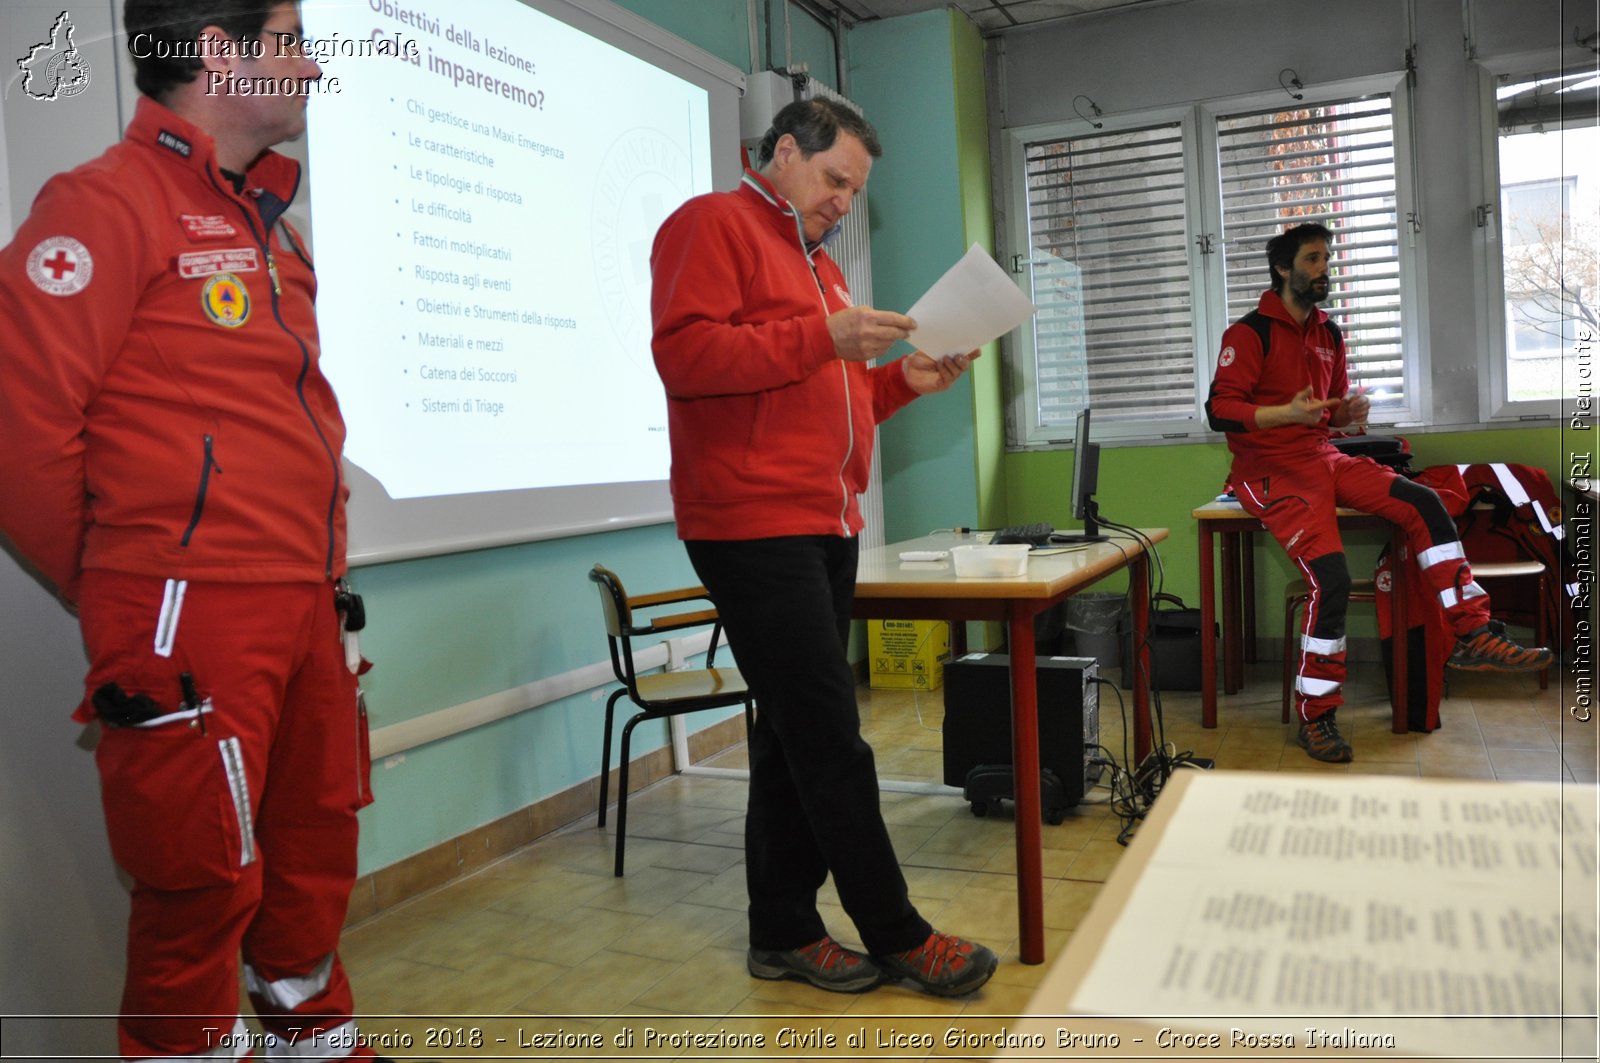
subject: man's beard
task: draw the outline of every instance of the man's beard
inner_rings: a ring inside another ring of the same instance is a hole
[[[1296,272],[1292,277],[1290,287],[1297,300],[1306,305],[1314,305],[1327,299],[1331,289],[1331,283],[1323,278],[1315,280]]]

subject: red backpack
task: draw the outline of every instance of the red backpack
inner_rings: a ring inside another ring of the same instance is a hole
[[[1560,619],[1573,615],[1568,606],[1579,585],[1577,567],[1565,538],[1558,497],[1546,471],[1535,467],[1509,463],[1427,466],[1414,479],[1436,491],[1456,523],[1467,559],[1482,562],[1536,559],[1546,564],[1545,596],[1541,602],[1531,582],[1497,587],[1491,605],[1495,616],[1534,628],[1541,609],[1553,642],[1564,630]],[[1445,665],[1455,640],[1436,597],[1414,570],[1408,570],[1407,632],[1408,672],[1407,712],[1411,731],[1431,731],[1437,728]],[[1377,566],[1377,613],[1386,674],[1392,676],[1393,643],[1388,596],[1392,587],[1393,561],[1386,547]]]

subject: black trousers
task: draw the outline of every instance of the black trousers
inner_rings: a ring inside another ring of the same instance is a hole
[[[817,891],[831,871],[841,901],[869,952],[882,954],[912,948],[924,942],[931,929],[912,904],[881,813],[874,756],[861,734],[854,679],[846,654],[858,550],[856,539],[832,536],[797,536],[755,540],[685,542],[691,562],[719,612],[738,666],[756,699],[757,713],[749,744],[750,784],[746,828],[746,859],[751,947],[786,950],[809,944],[827,932],[816,906]]]

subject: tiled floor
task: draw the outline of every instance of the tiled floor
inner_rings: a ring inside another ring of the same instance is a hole
[[[1013,823],[1008,810],[978,819],[958,796],[883,792],[882,806],[917,906],[938,928],[983,941],[1003,956],[991,984],[967,999],[941,1000],[892,984],[855,997],[827,993],[801,983],[758,981],[746,974],[742,840],[744,783],[728,779],[681,774],[638,793],[631,799],[626,878],[611,876],[613,835],[587,819],[463,879],[349,928],[342,944],[366,1032],[411,1032],[416,1047],[388,1053],[399,1058],[540,1058],[628,1053],[608,1039],[633,1035],[636,1053],[654,1058],[706,1055],[701,1049],[643,1044],[647,1029],[675,1035],[710,1030],[764,1032],[770,1046],[782,1028],[844,1039],[871,1018],[873,1031],[917,1022],[909,1016],[994,1022],[1022,1012],[1044,968],[1017,962]],[[1534,676],[1456,676],[1434,734],[1392,735],[1378,665],[1355,665],[1340,722],[1357,755],[1350,766],[1312,762],[1293,742],[1293,728],[1280,723],[1276,665],[1254,665],[1246,693],[1221,699],[1217,729],[1200,729],[1197,694],[1165,696],[1166,741],[1232,769],[1595,781],[1595,728],[1567,720],[1556,680],[1541,693]],[[1058,825],[1044,827],[1046,950],[1055,956],[1067,941],[1124,850],[1102,788]],[[861,690],[862,717],[883,777],[936,783],[941,777],[942,696]],[[426,1047],[424,1030],[481,1029],[484,1047]],[[1115,698],[1105,693],[1102,741],[1122,760],[1122,739]],[[836,937],[854,943],[855,932],[830,890],[823,899],[824,916]],[[539,1046],[544,1033],[565,1039],[604,1034],[610,1047],[584,1050]],[[950,1049],[890,1051],[895,1058],[952,1057]],[[741,766],[739,747],[716,759],[720,766]],[[885,1055],[870,1043],[859,1053],[823,1052],[821,1056]]]

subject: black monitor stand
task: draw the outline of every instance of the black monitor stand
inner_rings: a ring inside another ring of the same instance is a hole
[[[1097,506],[1091,499],[1085,508],[1083,519],[1084,529],[1082,533],[1068,532],[1058,532],[1051,535],[1049,540],[1050,544],[1075,544],[1107,541],[1109,536],[1101,533]]]

